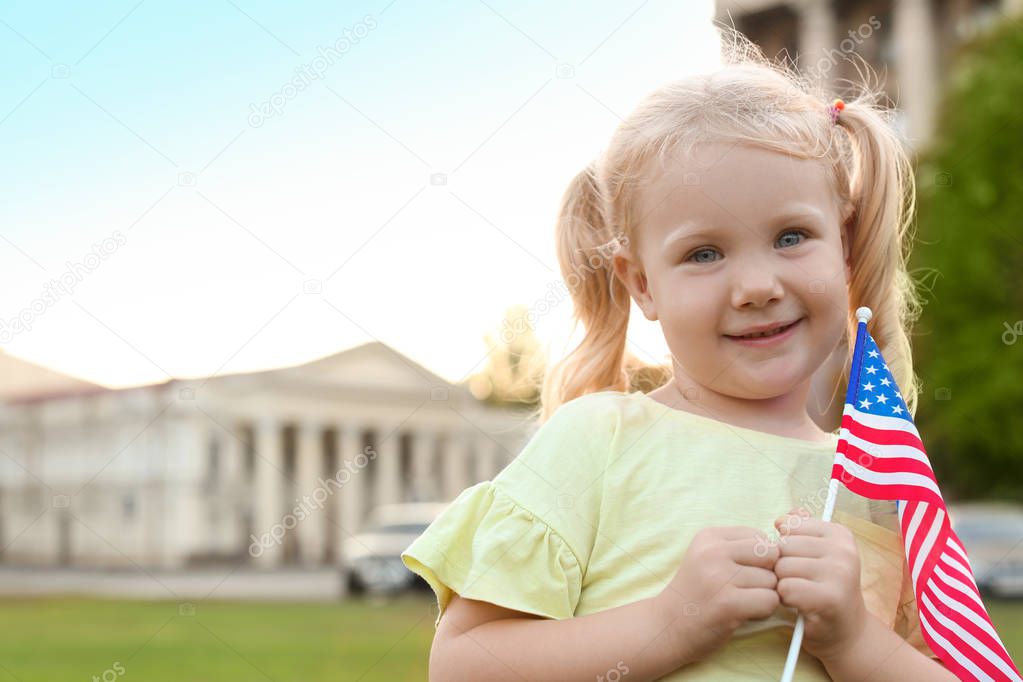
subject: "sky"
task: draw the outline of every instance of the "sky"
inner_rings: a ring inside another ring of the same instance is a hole
[[[542,3],[487,0],[275,3],[233,0],[203,2],[130,1],[83,3],[0,2],[0,258],[0,350],[106,386],[125,386],[294,365],[373,341],[383,342],[452,383],[483,367],[485,333],[496,333],[507,308],[518,303],[535,312],[536,332],[552,358],[573,346],[568,298],[548,310],[538,304],[560,280],[554,245],[554,224],[560,199],[569,180],[603,149],[614,128],[645,94],[668,81],[719,64],[712,0]],[[629,349],[648,361],[663,361],[668,351],[656,326],[634,310]]]

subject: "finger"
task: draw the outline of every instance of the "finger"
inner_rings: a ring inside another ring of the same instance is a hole
[[[820,558],[828,555],[828,544],[823,538],[814,536],[800,535],[790,535],[780,538],[778,544],[780,557],[784,557],[788,556],[799,557]]]
[[[726,548],[728,555],[735,563],[768,569],[772,568],[781,554],[776,542],[771,542],[765,534],[760,533],[754,537],[733,540],[726,543]]]
[[[780,535],[784,536],[791,535],[811,535],[822,536],[826,534],[827,530],[827,525],[831,522],[825,522],[818,519],[807,518],[794,514],[785,514],[775,519],[774,524]]]
[[[731,541],[736,540],[755,540],[766,535],[762,532],[755,528],[744,526],[721,526],[708,528],[708,530],[714,531],[717,536],[722,539]]]
[[[747,618],[758,619],[766,618],[772,615],[781,603],[779,594],[774,589],[756,588],[741,591],[741,595],[743,611],[746,614]]]
[[[817,608],[823,601],[823,595],[826,587],[821,583],[803,578],[795,577],[787,577],[779,580],[776,590],[780,598],[781,603],[787,606],[795,608],[800,611],[811,611]]]
[[[773,570],[757,567],[740,565],[739,569],[733,577],[731,583],[737,587],[747,589],[774,589],[777,585],[778,577]]]
[[[787,578],[801,578],[817,582],[823,581],[826,577],[826,567],[820,559],[814,558],[783,556],[775,564],[773,572],[779,580]]]

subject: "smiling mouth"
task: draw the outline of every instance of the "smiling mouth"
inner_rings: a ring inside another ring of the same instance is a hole
[[[744,335],[725,335],[729,338],[738,339],[746,339],[767,338],[775,336],[785,332],[800,322],[802,318],[788,325],[784,325],[768,331]]]

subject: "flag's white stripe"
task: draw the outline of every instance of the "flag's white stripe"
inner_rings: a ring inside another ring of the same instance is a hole
[[[973,565],[968,556],[965,550],[956,538],[950,533],[948,537],[948,548],[956,552],[961,560],[961,563],[968,567],[968,571],[965,571],[970,578],[973,585],[976,589],[976,582],[974,574]]]
[[[954,621],[940,613],[925,592],[922,596],[929,616],[932,615],[938,621],[993,665],[1005,674],[1008,679],[1020,681],[1021,679],[1009,665],[999,656],[984,644]]]
[[[948,544],[951,549],[955,551],[966,565],[971,567],[972,572],[972,565],[970,562],[965,550],[957,540],[957,539],[950,534]]]
[[[969,585],[957,578],[948,574],[942,569],[940,565],[935,565],[935,574],[947,585],[970,597],[970,599],[984,609],[982,601],[978,598],[974,589]]]
[[[945,517],[945,511],[940,507],[936,507],[936,513],[924,539],[923,540],[915,557],[914,557],[912,574],[913,584],[916,585],[919,574],[925,563],[934,545],[937,536],[941,529],[943,521]]]
[[[978,680],[985,681],[990,680],[994,682],[993,678],[977,667],[975,663],[960,652],[956,646],[952,644],[936,631],[927,615],[925,608],[920,608],[918,616],[922,626],[928,633],[945,651],[961,665],[973,674]]]
[[[887,417],[859,411],[851,403],[846,403],[843,413],[850,415],[857,421],[871,428],[882,430],[886,430],[901,431],[910,433],[920,439],[920,435],[914,424],[907,419],[892,417]]]
[[[950,551],[946,547],[946,551],[942,556],[943,561],[951,567],[968,576],[971,574],[971,570],[960,562],[957,557],[954,557]]]
[[[911,547],[920,523],[928,505],[925,503],[917,503],[915,507],[914,513],[910,520],[908,529],[905,535],[904,547],[908,549]]]
[[[927,455],[920,449],[909,445],[891,444],[880,444],[860,438],[850,433],[845,436],[848,443],[876,458],[906,458],[918,461],[931,468]]]
[[[946,548],[946,552],[942,556],[942,561],[951,567],[956,569],[969,578],[971,586],[975,589],[977,589],[976,582],[970,569],[964,566],[957,560],[953,558]]]
[[[836,453],[835,462],[842,465],[850,474],[867,482],[879,485],[902,485],[926,488],[935,493],[940,499],[940,493],[933,479],[924,475],[910,472],[874,472],[849,459],[841,453]]]
[[[1001,642],[997,634],[988,622],[984,619],[978,616],[976,612],[963,605],[960,600],[955,597],[948,594],[940,589],[940,583],[932,579],[927,583],[934,592],[937,597],[945,604],[960,614],[964,618],[969,620],[980,629],[984,631],[996,641]]]

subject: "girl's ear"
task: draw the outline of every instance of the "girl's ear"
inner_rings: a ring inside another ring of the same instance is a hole
[[[623,284],[641,309],[646,319],[655,322],[658,318],[654,301],[650,294],[646,275],[641,266],[630,254],[624,252],[613,256],[613,267],[615,275]]]

